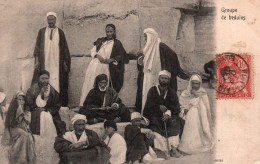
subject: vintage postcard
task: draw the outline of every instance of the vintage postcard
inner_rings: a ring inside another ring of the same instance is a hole
[[[104,0],[0,0],[0,124],[0,163],[74,164],[89,163],[132,164],[136,163],[187,164],[260,164],[260,105],[259,101],[260,83],[259,73],[260,49],[260,1],[255,0]]]

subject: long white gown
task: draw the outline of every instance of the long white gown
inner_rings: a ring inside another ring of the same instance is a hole
[[[110,154],[111,154],[110,162],[113,164],[123,164],[125,162],[126,158],[126,154],[127,148],[126,143],[123,137],[119,134],[118,133],[114,133],[114,135],[109,139],[108,135],[107,137],[104,141],[108,146],[111,150]]]
[[[191,81],[193,77],[192,76],[189,85],[185,91],[181,94],[180,99],[181,111],[180,116],[185,119],[185,124],[183,132],[180,143],[178,149],[183,152],[189,154],[194,154],[208,151],[212,149],[214,145],[214,142],[210,127],[211,115],[210,107],[207,92],[202,87],[197,91],[196,91],[199,96],[200,97],[194,97],[191,93]],[[184,113],[184,109],[188,109],[188,111],[186,115]],[[201,79],[199,76],[200,80],[201,85]]]
[[[81,95],[80,102],[79,106],[83,106],[85,99],[89,92],[93,87],[96,76],[97,76],[101,74],[106,74],[109,78],[109,66],[110,65],[101,63],[98,58],[94,58],[97,53],[105,59],[110,59],[110,57],[114,43],[114,42],[115,41],[111,40],[103,43],[103,44],[98,52],[96,52],[96,46],[93,47],[91,51],[91,53],[92,59],[87,69],[85,74],[85,78],[82,89]]]

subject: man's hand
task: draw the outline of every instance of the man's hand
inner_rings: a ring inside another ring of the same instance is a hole
[[[163,114],[163,116],[162,120],[165,121],[169,120],[170,118],[171,117],[167,114]]]
[[[119,104],[115,103],[113,103],[111,107],[114,111],[115,110],[119,109]]]
[[[119,117],[117,117],[113,120],[116,122],[121,122],[121,118]]]
[[[154,133],[151,131],[153,130],[141,128],[141,132],[146,134],[147,138],[150,139],[154,139],[155,137]]]
[[[41,95],[42,95],[46,92],[48,91],[48,86],[43,86],[41,89]]]
[[[79,149],[86,145],[86,142],[82,141],[84,142],[80,142],[73,144],[69,145],[69,148],[73,150],[74,149]]]
[[[166,106],[162,105],[160,105],[160,110],[164,113],[168,110]]]
[[[106,106],[105,108],[104,106],[104,110],[109,111],[113,108],[109,106]]]
[[[96,58],[98,58],[98,59],[101,63],[108,64],[106,60],[107,59],[105,59],[101,56],[98,54],[97,53]]]

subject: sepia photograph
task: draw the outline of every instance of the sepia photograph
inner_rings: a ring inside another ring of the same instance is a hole
[[[0,163],[5,164],[136,164],[142,163],[165,164],[211,164],[215,163],[256,164],[260,163],[260,131],[258,126],[260,122],[259,85],[260,81],[257,74],[259,60],[260,28],[260,3],[255,0],[242,0],[238,2],[228,0],[84,0],[0,0],[0,113]]]

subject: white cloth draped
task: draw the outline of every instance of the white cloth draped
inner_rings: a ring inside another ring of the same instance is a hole
[[[120,134],[116,133],[109,139],[109,136],[107,136],[107,137],[104,141],[111,150],[110,154],[111,154],[110,162],[113,164],[123,164],[125,162],[126,158],[126,154],[127,148],[126,143],[124,139]]]
[[[63,136],[63,138],[69,141],[74,144],[76,143],[83,142],[88,142],[88,138],[84,130],[80,138],[79,137],[79,141],[77,138],[74,130],[72,131],[66,132]]]
[[[114,42],[115,41],[111,40],[103,43],[103,44],[98,52],[96,52],[96,46],[93,47],[91,51],[92,60],[91,60],[90,64],[89,64],[85,74],[85,77],[82,89],[80,101],[80,106],[83,106],[85,99],[89,92],[93,87],[96,76],[100,75],[101,74],[106,74],[109,78],[109,66],[110,65],[101,63],[98,58],[95,58],[96,53],[97,54],[101,56],[105,59],[110,59],[110,57],[114,43]]]
[[[144,58],[144,66],[143,70],[144,74],[143,86],[142,95],[142,109],[141,113],[143,116],[143,111],[147,98],[147,94],[150,88],[153,86],[158,84],[158,75],[161,70],[161,65],[160,56],[159,45],[161,41],[157,33],[154,29],[149,28],[144,30],[145,31],[143,32],[147,34],[147,41],[145,46],[143,50]]]
[[[178,149],[186,153],[190,154],[194,154],[208,151],[212,149],[214,145],[214,142],[213,137],[210,130],[211,114],[209,102],[206,90],[205,91],[202,87],[202,81],[199,75],[193,75],[190,80],[189,85],[186,90],[184,90],[180,97],[181,113],[181,117],[185,118],[185,124],[181,140]],[[200,87],[196,92],[199,96],[200,97],[195,97],[191,93],[191,82],[193,79],[197,79],[197,77],[199,77]],[[184,109],[188,109],[188,112],[185,117],[184,110]]]
[[[49,71],[50,73],[50,77],[49,82],[52,86],[57,92],[60,92],[59,81],[59,34],[58,29],[57,27],[53,29],[52,38],[52,40],[50,40],[51,31],[52,29],[48,27],[46,27],[45,36],[44,50],[45,58],[45,70]]]

